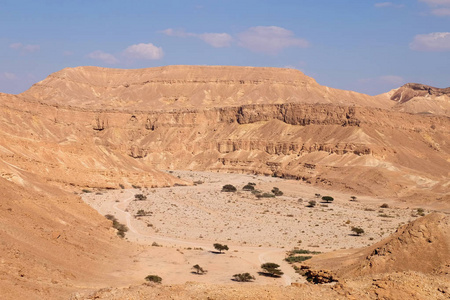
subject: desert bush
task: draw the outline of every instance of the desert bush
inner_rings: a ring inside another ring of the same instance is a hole
[[[226,184],[228,185],[224,185],[222,188],[222,192],[235,192],[237,191],[236,187],[230,184]]]
[[[223,245],[218,243],[214,243],[216,244],[213,244],[214,248],[220,252],[221,253],[223,252],[221,251],[225,251],[229,250],[228,246],[227,245]]]
[[[105,217],[109,220],[111,220],[113,224],[113,229],[114,227],[117,231],[117,235],[123,238],[124,236],[125,238],[125,232],[129,231],[128,230],[128,227],[125,225],[119,222],[118,221],[116,217],[110,214],[105,215]]]
[[[150,215],[151,213],[142,209],[138,210],[136,213],[136,217],[144,217]]]
[[[308,203],[307,207],[311,207],[311,208],[315,206],[316,205],[316,201],[314,200],[310,200]]]
[[[255,278],[255,277],[248,273],[241,273],[233,275],[235,281],[242,282],[249,282],[256,279]]]
[[[289,255],[302,254],[319,254],[322,252],[317,251],[313,251],[302,249],[295,249],[291,251],[290,251]]]
[[[265,271],[270,275],[274,277],[279,277],[284,274],[279,268],[280,267],[278,264],[274,263],[265,263],[261,265],[261,268]]]
[[[197,264],[193,266],[193,269],[195,269],[196,273],[197,274],[201,275],[206,273],[207,271],[202,268],[202,267]]]
[[[320,198],[321,194],[316,193],[315,196],[316,198]]]
[[[254,191],[255,189],[256,188],[252,185],[248,184],[244,186],[243,189],[245,191]]]
[[[358,197],[354,196],[349,197],[351,198],[351,201],[355,201],[358,199],[356,198]]]
[[[138,201],[143,201],[147,199],[147,197],[145,195],[141,194],[135,194],[135,200]]]
[[[82,189],[82,192],[85,193],[92,193],[92,191],[87,189]]]
[[[422,216],[424,216],[425,215],[424,210],[423,208],[418,208],[417,211],[417,215]]]
[[[359,236],[364,233],[364,230],[362,228],[358,227],[352,227],[351,229],[355,234]]]
[[[386,203],[385,203],[381,205],[380,208],[389,208],[389,205]]]
[[[312,258],[312,256],[290,256],[286,258],[285,257],[285,261],[289,262],[287,263],[302,262]]]
[[[256,197],[259,198],[274,198],[275,196],[274,194],[270,193],[264,193],[260,194],[257,194]]]
[[[122,190],[123,189],[126,187],[122,184],[119,184],[119,186]]]
[[[270,191],[276,196],[282,196],[283,194],[284,193],[280,190],[279,189],[278,187],[272,187],[274,188]]]
[[[145,280],[151,282],[157,283],[161,283],[162,282],[162,278],[160,276],[156,275],[147,275],[149,276],[145,277]]]
[[[328,203],[334,201],[334,198],[330,196],[324,196],[323,195],[322,200]]]
[[[393,218],[393,216],[385,214],[384,212],[383,214],[379,214],[378,217],[387,218]]]

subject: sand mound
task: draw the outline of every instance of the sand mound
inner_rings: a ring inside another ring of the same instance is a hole
[[[361,250],[357,250],[350,254],[344,255],[330,253],[316,259],[311,260],[311,264],[316,268],[327,268],[333,270],[341,277],[347,278],[355,276],[384,273],[410,271],[425,273],[447,274],[450,266],[450,216],[439,213],[432,213],[399,228],[396,233],[384,240],[374,245]]]

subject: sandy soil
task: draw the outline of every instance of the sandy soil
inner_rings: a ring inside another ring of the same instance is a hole
[[[220,283],[230,283],[231,275],[243,272],[258,273],[260,264],[266,262],[277,262],[285,273],[282,279],[257,276],[256,284],[288,284],[305,281],[284,260],[287,251],[295,247],[324,252],[340,249],[358,248],[374,243],[394,232],[399,225],[412,220],[412,210],[397,208],[393,200],[358,197],[357,201],[350,201],[350,195],[336,192],[325,192],[299,182],[270,177],[248,175],[184,171],[170,171],[173,175],[198,184],[193,186],[177,186],[169,188],[109,190],[83,194],[83,199],[103,215],[111,214],[130,228],[125,237],[128,241],[143,245],[141,254],[135,258],[135,264],[128,270],[120,270],[124,275],[130,272],[136,278],[143,278],[152,272],[163,277],[165,283],[182,283],[189,281]],[[250,192],[242,191],[242,187],[249,182],[256,183],[256,188],[264,192],[270,192],[273,187],[278,187],[285,195],[274,198],[257,198]],[[216,254],[212,245],[216,242],[229,245],[230,250],[224,254]],[[203,276],[191,273],[193,264],[199,264],[209,272]],[[333,196],[335,200],[327,205],[315,197],[315,193]],[[236,193],[221,192],[224,184],[234,184],[238,189]],[[351,230],[352,226],[362,227],[366,233],[361,236],[353,236]],[[143,194],[148,198],[143,201],[135,201],[135,194]],[[313,208],[306,207],[309,200],[317,200],[318,204]],[[136,217],[137,210],[144,210],[149,216]],[[388,204],[389,208],[379,208],[382,203]],[[147,247],[152,244],[161,246]]]

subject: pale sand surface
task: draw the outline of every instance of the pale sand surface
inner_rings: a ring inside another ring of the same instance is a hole
[[[349,200],[352,195],[322,190],[296,181],[260,176],[236,174],[184,171],[169,171],[174,175],[189,181],[203,183],[192,186],[178,186],[167,188],[112,190],[83,194],[83,199],[103,215],[111,214],[130,228],[125,237],[130,241],[142,244],[142,251],[128,270],[117,270],[124,276],[142,278],[149,274],[157,274],[164,278],[164,283],[182,283],[189,281],[220,283],[230,283],[231,275],[248,271],[257,277],[256,284],[283,284],[288,285],[292,282],[304,282],[304,278],[296,274],[291,266],[283,261],[287,251],[295,247],[324,252],[341,249],[359,248],[372,244],[393,233],[400,224],[413,220],[412,209],[399,208],[403,205],[392,200],[358,196],[357,202]],[[285,193],[282,197],[257,199],[251,192],[242,191],[242,187],[249,182],[256,183],[256,188],[267,193],[275,186]],[[259,266],[265,262],[279,263],[285,274],[282,279],[258,276]],[[213,246],[215,242],[229,245],[230,250],[223,254],[215,254]],[[316,193],[333,196],[333,203],[325,204],[315,197]],[[194,264],[200,265],[209,272],[202,276],[191,273]],[[235,193],[220,192],[224,184],[232,184],[239,190]],[[366,233],[358,237],[352,235],[351,226],[362,227]],[[135,201],[134,194],[144,194],[148,198],[144,201]],[[151,212],[150,216],[136,217],[137,210]],[[309,200],[317,200],[318,204],[313,208],[306,207]],[[387,203],[390,208],[379,208],[382,203]],[[163,247],[147,247],[155,242]],[[379,217],[382,213],[393,217]]]

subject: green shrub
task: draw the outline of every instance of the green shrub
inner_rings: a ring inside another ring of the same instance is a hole
[[[143,201],[147,199],[147,197],[145,195],[141,194],[135,194],[135,200],[138,201]]]
[[[145,277],[145,280],[151,282],[157,283],[161,283],[162,282],[162,278],[160,276],[156,275],[147,275],[149,276]]]
[[[355,234],[359,236],[364,233],[364,230],[362,228],[358,227],[352,227],[351,229]]]
[[[308,203],[307,207],[311,207],[311,208],[316,206],[316,201],[314,200],[310,200]]]
[[[324,196],[323,195],[322,200],[328,203],[334,201],[334,198],[330,196]]]
[[[249,282],[256,279],[255,278],[255,277],[248,273],[239,273],[241,274],[237,274],[233,275],[235,281],[242,282]]]
[[[201,275],[206,273],[207,271],[202,268],[202,267],[197,264],[193,266],[194,267],[192,268],[196,270],[196,274],[197,274]]]
[[[224,185],[222,188],[222,192],[235,192],[237,191],[236,187],[230,184],[226,184],[228,185]]]
[[[279,268],[280,267],[278,264],[274,263],[265,263],[261,265],[261,268],[265,271],[270,275],[274,277],[279,277],[284,274]]]
[[[109,220],[111,220],[113,224],[113,229],[114,227],[117,231],[117,235],[124,239],[125,236],[125,232],[127,232],[129,230],[127,226],[119,222],[118,221],[116,217],[110,214],[105,215],[105,217]]]
[[[220,252],[221,254],[225,249],[225,251],[229,250],[228,246],[227,245],[223,245],[218,243],[214,243],[216,244],[213,244],[214,248]]]
[[[317,251],[313,251],[302,249],[295,249],[289,252],[290,255],[301,254],[319,254],[322,252]]]
[[[283,194],[283,192],[278,189],[280,188],[276,187],[272,187],[274,188],[270,191],[276,196],[282,196]]]
[[[270,193],[264,193],[260,194],[257,194],[256,197],[259,198],[274,198],[275,196],[274,194]]]
[[[286,258],[285,257],[285,261],[289,262],[290,263],[298,262],[302,262],[312,258],[312,256],[290,256]]]
[[[251,191],[255,190],[255,187],[252,185],[247,184],[247,186],[246,184],[243,188],[244,191]]]

